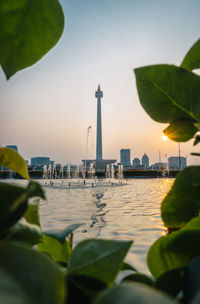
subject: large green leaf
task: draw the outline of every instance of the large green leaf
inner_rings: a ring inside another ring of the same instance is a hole
[[[164,273],[159,277],[158,278],[153,286],[160,290],[171,295],[172,296],[176,297],[178,293],[182,290],[184,286],[185,276],[186,267],[183,267],[179,268],[173,269]]]
[[[26,163],[19,153],[9,148],[0,148],[0,165],[7,168],[12,170],[16,172],[26,179],[30,179]]]
[[[50,236],[44,235],[40,243],[37,244],[38,249],[42,252],[44,252],[48,254],[55,262],[58,262],[66,264],[68,263],[70,254],[71,254],[71,249],[68,242],[66,241],[65,241],[62,243],[56,239]]]
[[[0,269],[4,269],[9,276],[19,285],[23,288],[23,294],[19,296],[24,296],[28,295],[31,303],[39,303],[43,304],[46,303],[53,304],[58,303],[63,303],[65,295],[65,284],[63,275],[57,267],[55,263],[51,262],[49,258],[46,257],[42,254],[34,250],[20,245],[12,242],[6,242],[0,245]],[[10,293],[11,291],[8,284],[8,288],[3,292]],[[1,282],[0,288],[2,284]]]
[[[186,274],[186,277],[184,281],[184,297],[185,303],[200,303],[200,257],[198,257],[198,258],[192,261],[188,267]],[[193,299],[197,300],[193,302]],[[198,300],[197,298],[198,296]]]
[[[42,237],[42,233],[38,226],[26,223],[19,222],[12,226],[11,228],[8,232],[8,236],[6,236],[10,239],[20,241],[28,244],[33,245],[37,244],[41,239]]]
[[[14,0],[10,1],[6,0],[0,0],[0,63],[8,79],[18,71],[32,65],[45,55],[58,41],[63,31],[64,25],[64,17],[62,9],[58,1],[56,0]]]
[[[85,276],[69,276],[67,279],[67,289],[68,291],[67,304],[75,304],[79,303],[80,304],[87,304],[92,302],[92,301],[98,293],[99,292],[108,287],[107,286],[104,282],[103,282],[94,278],[89,277]]]
[[[61,230],[52,230],[46,231],[43,233],[49,236],[52,236],[53,237],[62,243],[64,243],[67,236],[82,225],[82,223],[78,223],[80,224],[72,224],[66,227],[65,229]]]
[[[12,276],[12,275],[1,267],[0,268],[0,297],[1,303],[11,304],[15,303],[16,304],[29,304],[33,303],[26,293],[24,292],[23,288]]]
[[[187,266],[189,262],[200,254],[200,216],[194,218],[183,227],[183,228],[168,235],[160,238],[150,247],[147,258],[147,262],[149,269],[154,277],[157,278],[161,275],[167,271],[178,268]]]
[[[132,243],[133,242],[127,241],[118,241],[95,239],[89,239],[83,241],[78,244],[72,252],[68,268],[68,275],[83,275],[91,277],[109,284],[113,282],[121,268],[123,260],[126,254]]]
[[[138,282],[151,286],[153,286],[154,282],[149,276],[139,273],[135,273],[137,274],[131,274],[123,278],[122,282],[130,281],[133,282]]]
[[[28,188],[23,188],[15,185],[4,183],[0,183],[1,202],[0,207],[0,229],[1,233],[8,229],[18,221],[22,216],[26,210],[27,208],[27,203],[28,199],[37,196],[42,198],[45,199],[45,196],[43,191],[41,187],[38,183],[34,182],[31,181],[27,187]]]
[[[200,68],[200,40],[198,40],[190,49],[184,58],[182,63],[181,66],[186,69],[191,70],[192,70]]]
[[[179,120],[172,121],[170,125],[163,131],[166,136],[172,140],[179,142],[185,142],[189,140],[194,137],[195,134],[198,130],[195,125],[195,123],[193,120],[185,119],[177,119]]]
[[[141,104],[147,113],[156,121],[164,123],[173,121],[181,118],[190,118],[199,121],[200,119],[200,77],[193,73],[182,68],[171,65],[153,65],[155,66],[150,66],[139,68],[135,70],[137,88]]]
[[[165,226],[170,227],[179,227],[183,225],[199,213],[200,207],[200,166],[192,166],[186,168],[180,172],[179,172],[173,185],[171,189],[167,195],[164,199],[161,206],[161,213]]]
[[[28,204],[28,207],[24,215],[24,217],[28,223],[36,225],[40,227],[40,220],[39,209],[39,205],[40,199],[36,199],[34,200]]]
[[[154,304],[174,304],[178,302],[173,301],[170,297],[146,285],[139,283],[126,283],[114,287],[105,291],[101,293],[100,294],[93,303],[96,304],[112,304],[110,303],[119,304]]]

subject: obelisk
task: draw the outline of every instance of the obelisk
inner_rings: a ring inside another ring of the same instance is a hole
[[[103,97],[103,93],[100,88],[100,85],[98,85],[98,89],[95,94],[95,96],[97,99],[97,129],[96,146],[96,160],[102,160],[102,130],[101,113],[101,98]]]

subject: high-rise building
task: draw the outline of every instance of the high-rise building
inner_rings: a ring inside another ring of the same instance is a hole
[[[180,170],[184,169],[187,165],[186,159],[185,157],[181,157],[177,156],[175,157],[169,157],[168,160],[168,166],[169,170]]]
[[[145,152],[144,155],[142,157],[142,164],[144,167],[144,169],[148,169],[149,167],[149,159],[147,155],[146,154]]]
[[[130,149],[121,149],[120,152],[120,161],[121,163],[124,167],[131,166],[130,159]]]
[[[48,157],[34,157],[32,158],[31,159],[31,166],[42,166],[46,165],[49,166],[50,164],[50,158]]]
[[[18,147],[15,145],[6,145],[6,147],[11,149],[17,152],[18,152]]]
[[[133,161],[133,168],[135,169],[139,168],[140,164],[140,159],[138,158],[134,158]]]

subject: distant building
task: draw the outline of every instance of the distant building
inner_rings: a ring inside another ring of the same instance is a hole
[[[133,161],[133,168],[135,169],[139,169],[140,167],[140,159],[138,158],[134,158]]]
[[[18,147],[15,145],[6,145],[6,147],[16,151],[17,153],[18,151]]]
[[[166,162],[158,162],[154,164],[150,167],[150,169],[155,170],[167,170],[167,166],[168,167]]]
[[[32,158],[31,159],[31,166],[46,166],[44,165],[49,166],[50,164],[50,158],[48,157],[34,157]]]
[[[120,162],[124,167],[128,167],[131,166],[130,157],[130,149],[121,149],[120,152]]]
[[[187,165],[186,159],[185,157],[181,157],[175,156],[177,157],[169,157],[168,160],[168,166],[169,170],[180,170],[184,169]]]
[[[143,165],[145,169],[149,168],[149,159],[147,155],[146,154],[145,152],[144,155],[142,157],[142,165]]]

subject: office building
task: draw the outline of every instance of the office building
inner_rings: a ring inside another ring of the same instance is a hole
[[[142,157],[142,167],[143,165],[144,169],[148,169],[149,167],[149,159],[147,155],[146,154],[145,152],[144,155]]]
[[[180,170],[184,169],[187,165],[187,162],[185,157],[180,157],[176,156],[174,157],[169,157],[168,160],[168,166],[169,170]]]
[[[133,168],[135,169],[139,169],[140,167],[140,159],[138,158],[134,158],[133,161]]]
[[[130,157],[130,149],[121,149],[120,152],[120,162],[124,167],[128,167],[131,166]]]

